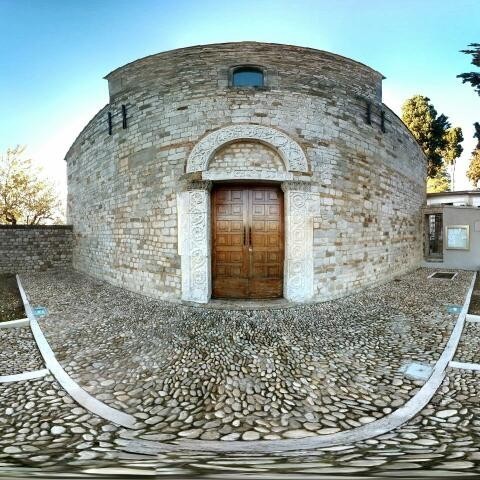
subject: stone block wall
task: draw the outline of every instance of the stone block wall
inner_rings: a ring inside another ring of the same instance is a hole
[[[52,268],[61,268],[70,267],[72,263],[72,252],[73,242],[72,227],[67,225],[41,226],[14,226],[0,225],[0,273],[10,273],[14,274],[35,271],[42,271]]]
[[[422,208],[425,202],[426,158],[402,121],[381,102],[381,74],[362,64],[327,52],[284,45],[243,42],[186,48],[147,57],[120,68],[108,75],[111,102],[95,116],[75,141],[66,156],[68,175],[68,222],[74,225],[75,241],[73,260],[75,268],[128,289],[158,298],[179,299],[182,288],[181,259],[178,250],[177,194],[183,190],[187,159],[195,145],[210,132],[230,125],[248,124],[274,128],[299,144],[308,159],[313,233],[313,300],[325,300],[345,295],[413,268],[422,260]],[[227,168],[257,169],[257,162],[265,162],[263,169],[287,173],[276,152],[259,143],[240,141],[221,148],[211,161],[211,179]],[[233,65],[262,65],[266,74],[266,87],[255,89],[242,89],[229,86],[229,76]],[[122,128],[121,105],[127,108],[127,129]],[[112,135],[108,135],[107,112],[112,114]],[[371,123],[366,121],[367,102],[371,109]],[[242,150],[246,158],[242,165]]]
[[[284,171],[285,167],[279,155],[272,149],[262,144],[245,141],[239,141],[219,149],[211,160],[209,166],[209,171],[255,170],[274,171]]]

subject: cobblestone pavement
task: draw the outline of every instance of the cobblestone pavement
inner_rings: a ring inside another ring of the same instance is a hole
[[[5,329],[0,329],[0,376],[5,375],[11,375],[40,369],[44,368],[43,360],[38,350],[34,339],[29,327],[21,327],[23,328]]]
[[[304,478],[303,475],[347,475],[351,478],[367,475],[374,477],[434,477],[480,475],[480,373],[449,369],[447,378],[428,406],[413,420],[391,433],[359,443],[310,451],[263,455],[223,455],[203,453],[177,453],[153,455],[147,451],[139,454],[122,450],[115,446],[121,441],[122,431],[75,406],[51,378],[15,384],[14,392],[5,393],[5,386],[0,387],[0,406],[8,399],[7,414],[0,415],[0,476],[14,473],[17,478],[24,472],[37,471],[37,475],[53,478],[65,471],[94,478],[121,474],[138,478],[155,474],[172,478],[187,478],[194,476],[213,478],[233,478],[250,473],[257,478],[278,478],[283,474],[289,478]]]
[[[67,462],[74,458],[94,458],[100,456],[102,451],[107,452],[112,449],[111,436],[117,427],[109,424],[78,406],[61,388],[50,375],[42,379],[0,384],[0,462],[10,458],[16,462],[31,465],[53,466],[58,462]],[[99,452],[84,452],[94,446],[94,440]]]
[[[395,281],[348,298],[322,304],[267,311],[230,311],[180,306],[146,299],[73,272],[58,272],[54,275],[37,274],[22,281],[33,304],[47,306],[50,314],[39,322],[64,368],[92,394],[111,405],[134,414],[139,421],[133,432],[115,426],[78,407],[50,375],[39,380],[0,384],[0,475],[38,474],[50,479],[67,471],[93,477],[122,474],[140,477],[155,474],[181,478],[194,475],[215,478],[233,478],[249,473],[260,478],[277,478],[281,473],[296,479],[306,475],[436,476],[480,474],[480,372],[452,369],[429,405],[411,421],[391,433],[359,443],[311,451],[264,455],[223,455],[203,453],[155,454],[147,449],[140,454],[124,446],[126,437],[167,442],[178,438],[245,439],[294,438],[349,429],[388,414],[414,394],[423,382],[408,380],[397,369],[409,360],[433,363],[441,353],[458,314],[448,314],[445,304],[462,304],[472,276],[464,271],[453,281],[427,279],[428,271],[420,269]],[[467,357],[468,345],[459,351],[456,360],[475,361]],[[465,333],[474,338],[478,333],[469,323]]]
[[[480,363],[480,323],[471,323],[467,322],[464,329],[454,360],[456,361],[463,362]]]
[[[60,363],[75,380],[99,400],[136,416],[138,433],[166,441],[181,438],[212,440],[246,440],[296,438],[333,433],[371,422],[405,403],[424,382],[407,379],[398,369],[411,360],[432,364],[440,355],[457,315],[448,313],[444,304],[462,304],[471,279],[471,273],[461,272],[454,281],[427,279],[429,270],[420,269],[393,282],[338,301],[278,310],[210,310],[154,301],[95,280],[73,271],[31,275],[23,280],[32,304],[47,306],[49,314],[40,324]]]

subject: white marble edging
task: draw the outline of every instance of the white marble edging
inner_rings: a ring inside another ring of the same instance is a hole
[[[454,368],[470,370],[476,371],[480,371],[480,364],[476,363],[464,362],[452,361],[449,363],[449,367]]]
[[[45,376],[49,373],[49,369],[44,369],[40,370],[32,371],[28,372],[24,372],[19,374],[0,376],[0,383],[15,382],[26,380],[36,379],[41,378]]]
[[[421,411],[427,405],[442,383],[446,375],[446,370],[454,356],[461,336],[469,306],[477,273],[475,272],[463,306],[444,350],[434,366],[431,376],[415,395],[402,406],[387,416],[367,424],[349,430],[331,434],[297,439],[246,441],[220,441],[180,440],[173,444],[168,444],[146,440],[123,440],[119,443],[128,451],[138,451],[145,449],[158,452],[177,451],[182,450],[208,452],[235,452],[266,453],[286,451],[297,451],[331,447],[355,443],[385,434],[409,421]]]
[[[17,328],[27,326],[29,325],[29,320],[30,319],[26,318],[24,319],[20,319],[3,322],[0,323],[0,329],[6,329]]]
[[[480,322],[480,315],[467,314],[466,319],[467,322],[478,323]]]
[[[35,340],[47,367],[66,392],[80,405],[89,411],[107,420],[127,428],[132,428],[136,421],[134,417],[111,407],[93,397],[80,387],[65,371],[57,360],[44,335],[36,319],[20,280],[20,276],[16,276],[18,285],[24,305],[25,311],[30,321],[30,326]]]

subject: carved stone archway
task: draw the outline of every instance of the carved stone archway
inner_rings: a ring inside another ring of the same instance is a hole
[[[294,173],[308,173],[308,164],[304,152],[296,142],[283,133],[272,128],[255,125],[232,125],[215,131],[207,135],[195,145],[187,161],[187,173],[202,172],[202,180],[188,181],[184,190],[177,195],[178,225],[178,251],[181,258],[182,290],[182,300],[207,304],[211,295],[211,227],[210,198],[211,180],[268,180],[280,183],[284,192],[285,216],[284,296],[288,300],[298,302],[307,302],[313,298],[313,230],[312,197],[310,190],[309,177],[305,176],[294,179]],[[217,172],[209,176],[208,167],[210,160],[217,150],[228,143],[246,139],[264,143],[278,151],[285,164],[286,172],[250,171]]]
[[[279,154],[285,164],[286,171],[308,173],[308,163],[302,148],[293,140],[281,131],[268,127],[258,125],[244,124],[238,124],[221,128],[208,134],[199,141],[192,150],[188,158],[186,172],[189,173],[207,170],[209,162],[212,157],[219,148],[230,142],[242,140],[253,140],[264,143],[276,150]]]

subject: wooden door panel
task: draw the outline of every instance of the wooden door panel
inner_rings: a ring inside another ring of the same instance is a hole
[[[262,187],[253,187],[250,197],[251,225],[250,235],[251,239],[250,278],[249,286],[251,298],[272,298],[281,296],[283,288],[283,208],[281,192],[276,187]]]
[[[279,189],[267,186],[232,186],[224,186],[214,190],[212,194],[212,271],[213,295],[217,297],[236,298],[270,298],[281,297],[283,292],[283,198]]]
[[[215,297],[248,298],[248,260],[245,253],[244,238],[244,232],[248,194],[243,188],[236,187],[214,189],[212,207],[212,292]]]

